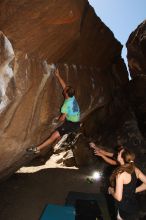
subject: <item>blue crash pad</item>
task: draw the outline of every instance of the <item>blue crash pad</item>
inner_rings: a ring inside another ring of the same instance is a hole
[[[45,209],[40,219],[41,220],[75,220],[75,208],[72,206],[67,206],[55,205],[49,204]]]

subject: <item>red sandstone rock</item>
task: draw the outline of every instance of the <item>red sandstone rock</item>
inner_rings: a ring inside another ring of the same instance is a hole
[[[128,82],[128,74],[121,56],[121,51],[122,45],[115,39],[113,34],[102,22],[95,14],[87,0],[47,0],[43,1],[39,0],[23,0],[19,1],[13,0],[4,0],[0,2],[0,68],[1,71],[0,80],[1,87],[0,92],[1,101],[0,106],[0,162],[1,160],[0,172],[8,174],[14,171],[30,158],[26,157],[25,149],[32,144],[38,144],[48,137],[55,128],[54,120],[58,115],[63,99],[61,92],[61,88],[53,74],[52,63],[57,64],[61,72],[63,79],[76,88],[76,96],[80,106],[82,120],[94,110],[103,107],[108,106],[112,99],[115,89],[122,87]],[[104,119],[106,112],[104,112],[100,120]]]
[[[145,137],[146,133],[145,131],[146,129],[146,79],[146,30],[146,21],[143,21],[131,34],[127,42],[128,58],[128,63],[130,72],[132,79],[130,82],[129,89],[129,99],[136,115],[140,129],[144,135]]]

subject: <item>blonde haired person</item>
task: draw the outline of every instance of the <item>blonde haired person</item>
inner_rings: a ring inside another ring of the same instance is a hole
[[[117,216],[117,220],[138,220],[139,218],[139,210],[137,201],[135,196],[137,192],[142,192],[140,191],[146,190],[146,177],[137,167],[136,168],[134,163],[135,155],[126,148],[124,148],[118,153],[117,160],[119,164],[119,166],[115,169],[110,178],[111,186],[108,190],[109,194],[110,194],[114,197],[118,211]],[[141,185],[137,187],[137,179],[140,179],[142,183],[141,184]]]

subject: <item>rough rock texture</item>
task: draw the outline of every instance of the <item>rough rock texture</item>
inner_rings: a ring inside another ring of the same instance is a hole
[[[32,144],[38,144],[45,140],[56,127],[55,120],[59,113],[60,107],[63,101],[63,97],[61,93],[61,88],[53,74],[54,68],[52,64],[57,64],[63,78],[76,89],[76,96],[81,109],[81,117],[85,124],[85,132],[88,137],[93,135],[93,133],[98,132],[98,142],[103,142],[105,135],[100,136],[100,134],[106,134],[105,142],[107,146],[109,136],[115,136],[109,144],[117,143],[118,138],[114,131],[124,131],[127,121],[130,128],[132,122],[141,139],[134,115],[126,101],[124,92],[128,82],[128,74],[123,59],[121,59],[121,53],[122,45],[115,39],[113,34],[102,22],[95,14],[93,9],[89,4],[87,0],[32,0],[34,1],[24,0],[19,1],[13,0],[2,0],[0,3],[0,89],[0,158],[1,162],[0,171],[2,177],[13,172],[19,167],[30,159],[26,154],[25,149]],[[87,116],[92,120],[85,120]],[[119,137],[120,141],[124,137]]]
[[[129,69],[132,79],[130,82],[129,89],[128,94],[129,92],[129,99],[135,112],[136,116],[137,117],[139,126],[144,136],[146,135],[146,94],[146,61],[145,63],[146,57],[146,21],[143,21],[131,34],[127,42],[128,57],[127,55],[128,61]]]

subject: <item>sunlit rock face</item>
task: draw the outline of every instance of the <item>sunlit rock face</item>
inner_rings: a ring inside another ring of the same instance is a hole
[[[146,21],[144,21],[132,32],[127,42],[128,58],[128,63],[130,72],[132,79],[130,82],[129,91],[129,99],[135,112],[136,116],[138,120],[139,126],[144,136],[146,136]]]
[[[67,83],[75,87],[77,99],[81,109],[81,119],[85,120],[88,115],[96,109],[100,109],[97,117],[99,122],[107,117],[107,112],[111,112],[113,116],[116,112],[112,105],[115,93],[124,88],[128,81],[128,76],[126,68],[121,56],[122,45],[115,39],[113,34],[102,22],[95,14],[93,9],[86,0],[48,0],[44,1],[40,0],[23,0],[19,1],[13,0],[4,0],[0,2],[0,102],[0,159],[1,163],[0,170],[2,177],[13,172],[30,158],[26,156],[26,148],[32,144],[38,144],[45,140],[57,126],[54,122],[59,113],[60,107],[63,101],[62,91],[60,86],[53,73],[54,69],[54,64],[58,66],[62,76]],[[117,97],[119,107],[121,102]],[[101,114],[100,108],[104,109]]]

